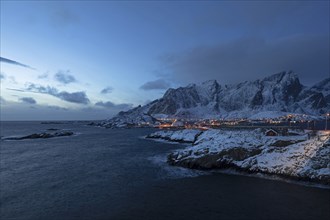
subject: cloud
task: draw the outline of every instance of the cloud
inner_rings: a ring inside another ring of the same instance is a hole
[[[56,80],[61,83],[66,84],[72,83],[77,81],[73,75],[71,75],[69,70],[65,71],[60,70],[60,71],[57,72],[54,77],[55,79]]]
[[[100,106],[83,106],[76,108],[64,108],[60,106],[50,105],[34,104],[36,105],[28,105],[22,102],[6,101],[0,96],[1,109],[0,120],[16,121],[19,120],[103,120],[113,116],[119,112],[127,109],[121,109],[127,104],[121,105],[123,104],[116,105],[112,108],[108,108]],[[129,108],[132,105],[128,105]]]
[[[35,70],[35,69],[25,64],[23,64],[19,62],[12,60],[6,58],[0,57],[0,62],[2,62],[15,65],[31,69]]]
[[[20,98],[20,99],[23,103],[30,104],[36,104],[37,103],[35,99],[31,97],[22,97],[24,98]]]
[[[24,91],[29,91],[39,93],[47,94],[55,96],[58,94],[58,90],[56,88],[48,86],[45,87],[45,86],[38,85],[33,83],[31,83],[27,86],[26,90],[21,90]],[[19,91],[18,89],[17,91]]]
[[[6,104],[6,100],[4,98],[0,96],[0,104],[2,105]]]
[[[8,78],[10,83],[13,84],[18,84],[14,76],[9,76]]]
[[[56,96],[57,97],[68,102],[76,103],[81,104],[88,104],[90,102],[88,98],[87,97],[86,93],[82,91],[78,92],[68,93],[70,92],[62,91],[64,92],[57,93]]]
[[[157,79],[159,80],[151,81],[147,82],[140,87],[140,89],[145,90],[159,90],[168,89],[170,87],[170,83],[162,79]]]
[[[9,88],[5,88],[8,90],[22,92],[26,92],[26,90],[22,89]]]
[[[118,113],[118,110],[115,110],[103,108],[98,108],[68,109],[56,106],[34,105],[33,104],[34,108],[31,108],[31,106],[21,103],[8,102],[6,105],[2,105],[1,108],[0,120],[7,121],[37,120],[47,120],[45,121],[54,120],[103,120],[112,116]]]
[[[280,40],[267,41],[260,38],[244,38],[230,42],[230,43],[211,46],[200,46],[184,52],[167,56],[168,59],[164,58],[160,61],[163,68],[172,79],[180,82],[187,83],[204,81],[208,79],[216,79],[221,83],[234,83],[246,80],[256,79],[268,75],[285,70],[293,70],[299,74],[300,78],[307,83],[311,84],[327,77],[329,73],[329,36],[320,35],[316,36],[308,35],[296,35],[290,37],[279,39]]]
[[[115,104],[109,101],[105,102],[101,101],[94,104],[97,106],[101,106],[103,107],[110,108],[115,107]]]
[[[46,73],[44,73],[38,76],[38,79],[46,79],[50,76],[49,75],[47,71]]]
[[[149,100],[145,100],[143,104],[144,105],[146,105],[153,101],[154,100],[147,99]]]
[[[68,111],[68,108],[67,108],[56,106],[50,105],[52,106],[46,106],[50,109],[61,111]]]
[[[82,104],[86,104],[90,103],[90,101],[87,96],[85,92],[82,91],[70,93],[71,92],[63,91],[59,92],[56,88],[48,86],[44,87],[46,86],[37,85],[33,83],[30,83],[25,91],[35,92],[37,93],[48,94],[58,98],[65,101],[73,103]]]
[[[114,108],[122,110],[127,110],[133,107],[133,106],[134,105],[125,103],[121,104],[114,104],[113,102],[109,101],[106,102],[100,101],[96,103],[95,102],[95,106],[98,106],[106,108]]]
[[[102,89],[100,93],[103,94],[107,94],[112,92],[113,90],[113,88],[109,86],[107,87],[103,89]]]
[[[41,104],[27,105],[26,103],[22,102],[7,101],[6,104],[1,106],[0,120],[8,120],[12,121],[23,120],[75,120],[84,119],[88,117],[92,119],[94,115],[90,112],[89,114],[84,113],[79,109],[67,109],[59,106],[49,105],[39,105]],[[104,113],[103,116],[105,119]]]
[[[1,72],[0,75],[0,80],[2,80],[6,78],[5,74]]]

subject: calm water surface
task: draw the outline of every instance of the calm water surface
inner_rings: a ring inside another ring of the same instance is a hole
[[[1,122],[1,136],[26,135],[36,132],[41,132],[51,128],[66,129],[74,131],[77,135],[69,137],[62,137],[43,140],[1,141],[0,156],[0,219],[29,219],[33,220],[44,219],[330,219],[330,190],[252,177],[222,174],[208,174],[203,172],[168,166],[165,162],[167,153],[184,146],[146,140],[141,137],[155,130],[152,129],[105,129],[86,126],[81,123],[67,124],[42,124],[38,122]]]

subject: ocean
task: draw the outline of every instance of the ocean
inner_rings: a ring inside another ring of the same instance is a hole
[[[1,122],[1,137],[20,136],[43,132],[49,129],[61,129],[73,131],[75,136],[10,141],[1,140],[0,157],[0,219],[34,220],[65,219],[199,219],[330,219],[330,190],[326,188],[314,187],[276,180],[259,178],[253,176],[237,175],[194,170],[170,166],[166,162],[166,155],[176,149],[185,148],[185,144],[173,144],[145,139],[142,137],[156,130],[151,128],[121,129],[107,129],[89,126],[84,122],[43,123],[39,122]]]

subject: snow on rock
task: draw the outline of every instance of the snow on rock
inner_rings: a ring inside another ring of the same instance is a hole
[[[329,134],[323,132],[319,132],[314,136],[305,134],[293,136],[274,136],[276,137],[265,136],[261,129],[251,130],[219,130],[212,129],[205,131],[189,130],[167,131],[160,131],[153,134],[149,137],[156,138],[160,138],[172,141],[183,141],[188,140],[194,144],[184,149],[175,151],[168,156],[168,162],[173,165],[184,166],[184,167],[201,169],[224,168],[232,167],[249,172],[257,172],[280,175],[300,179],[311,180],[327,184],[330,184],[330,151]]]
[[[243,162],[247,163],[244,166],[252,171],[257,171],[274,174],[279,174],[292,176],[302,178],[320,179],[320,180],[324,179],[328,181],[330,180],[330,169],[327,167],[330,161],[330,159],[327,153],[328,148],[324,152],[324,142],[315,138],[308,140],[287,146],[283,148],[271,147],[265,149],[258,155]],[[317,158],[321,157],[325,156],[327,162],[321,165],[317,159]],[[322,172],[327,171],[319,176],[321,168]],[[324,170],[324,169],[328,169],[328,171]]]
[[[182,130],[178,130],[176,131],[170,130],[162,131],[158,131],[154,133],[148,135],[147,138],[158,138],[171,141],[178,142],[192,143],[195,142],[196,138],[202,133],[202,131],[193,129],[186,129]]]

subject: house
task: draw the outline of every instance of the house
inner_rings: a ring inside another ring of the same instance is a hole
[[[265,133],[266,136],[277,136],[280,134],[278,132],[272,129],[268,129]]]

